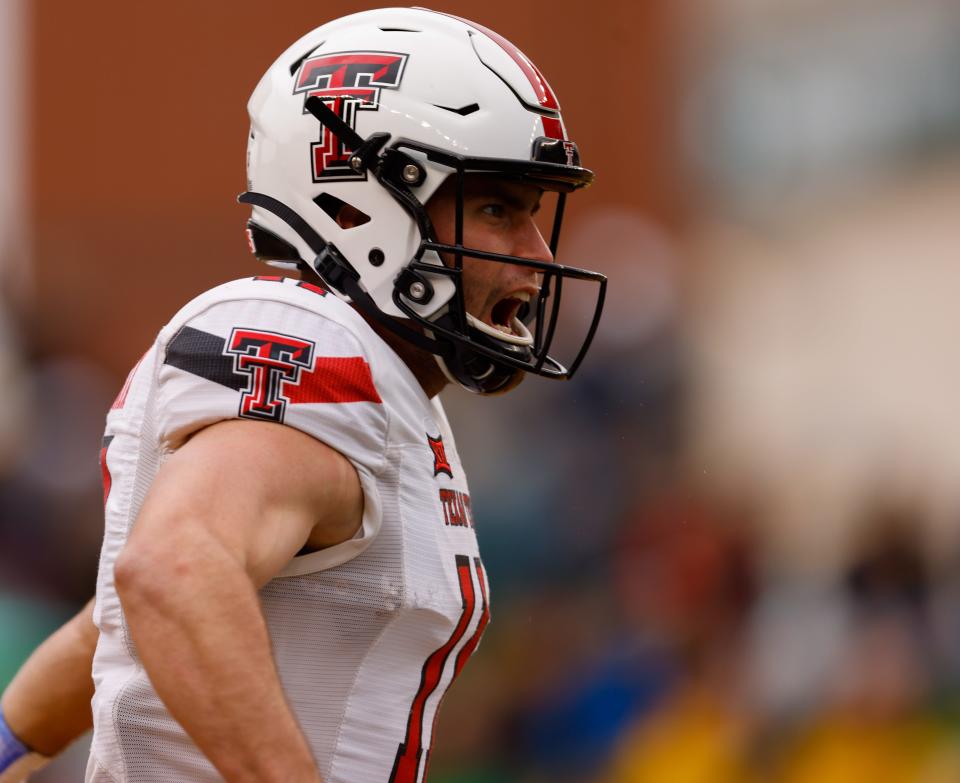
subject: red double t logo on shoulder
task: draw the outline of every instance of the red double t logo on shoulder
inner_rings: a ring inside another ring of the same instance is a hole
[[[226,353],[234,356],[234,371],[239,374],[247,375],[249,380],[247,389],[243,391],[239,416],[282,423],[288,400],[283,391],[284,384],[298,384],[302,370],[312,367],[315,347],[314,343],[287,335],[235,328],[225,348]]]

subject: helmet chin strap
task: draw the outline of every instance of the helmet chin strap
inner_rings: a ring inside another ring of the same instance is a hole
[[[490,326],[467,312],[466,318],[470,326],[497,340],[518,346],[529,347],[534,344],[534,339],[524,323],[517,318],[513,318],[511,327],[513,334],[508,334]]]
[[[493,360],[476,354],[469,356],[464,352],[455,349],[452,358],[448,359],[438,354],[434,357],[445,377],[450,381],[476,394],[491,395],[503,393],[519,385],[525,374],[524,370],[497,363]]]
[[[450,341],[448,351],[436,355],[436,359],[445,376],[450,380],[475,393],[484,394],[500,393],[516,386],[525,372],[522,368],[500,362],[461,343]],[[485,328],[472,335],[473,339],[489,347],[496,342],[498,348],[507,348],[517,354],[529,353],[533,340],[531,336],[529,345],[522,344],[523,336],[519,335],[515,344],[509,346],[501,338],[508,336],[484,324]],[[445,311],[435,322],[437,327],[443,329],[453,328],[453,315]],[[472,326],[481,321],[468,314],[468,323]],[[433,336],[429,326],[425,326],[426,333]],[[529,335],[529,331],[521,324],[524,333]]]

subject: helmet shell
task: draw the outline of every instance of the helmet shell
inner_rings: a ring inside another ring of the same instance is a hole
[[[270,196],[290,207],[336,248],[359,274],[360,284],[384,314],[402,316],[393,299],[395,278],[417,256],[423,236],[411,214],[368,172],[358,176],[342,167],[324,166],[324,151],[335,154],[329,132],[303,106],[310,94],[348,105],[344,115],[364,140],[377,131],[390,134],[389,147],[404,139],[460,156],[530,162],[535,140],[542,137],[566,138],[557,100],[537,68],[515,47],[499,35],[466,20],[423,9],[392,8],[367,11],[340,18],[311,31],[290,46],[265,73],[247,104],[251,123],[247,158],[248,190]],[[288,224],[263,208],[253,207],[252,222],[284,240],[309,264],[315,254]],[[421,185],[410,188],[418,201],[424,205],[454,169],[411,151],[426,173]],[[370,220],[346,229],[315,200],[325,194],[364,213]],[[428,318],[442,308],[456,292],[449,275],[431,275],[435,294],[428,303],[416,306],[418,314]],[[437,254],[427,251],[420,260],[440,265]]]

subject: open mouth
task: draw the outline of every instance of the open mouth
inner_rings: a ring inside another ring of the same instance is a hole
[[[529,304],[531,297],[528,292],[518,292],[498,301],[491,310],[490,320],[493,327],[505,335],[518,336],[516,328],[519,324],[518,315],[523,307]]]

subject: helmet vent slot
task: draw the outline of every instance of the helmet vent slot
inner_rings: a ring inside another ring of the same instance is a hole
[[[480,110],[478,103],[473,103],[457,108],[433,104],[435,107],[444,110],[464,116],[467,116]]]
[[[313,199],[314,203],[342,228],[347,229],[358,227],[370,221],[370,217],[362,211],[325,191]]]
[[[412,28],[390,27],[379,27],[380,31],[385,32],[399,32],[418,33],[422,32],[421,30],[411,29]]]

